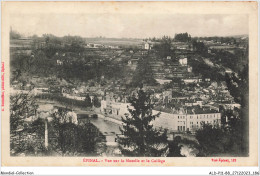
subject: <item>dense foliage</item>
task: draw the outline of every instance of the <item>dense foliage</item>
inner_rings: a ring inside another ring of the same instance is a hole
[[[151,66],[150,68],[149,59],[147,58],[141,58],[143,59],[139,60],[136,70],[133,76],[132,83],[133,86],[135,87],[139,87],[143,85],[143,84],[152,85],[156,85],[156,81],[153,76]]]
[[[42,156],[55,155],[76,156],[88,154],[89,155],[98,155],[105,150],[103,143],[105,139],[98,129],[86,119],[82,119],[78,121],[76,113],[69,112],[68,108],[59,108],[58,111],[54,110],[50,112],[39,112],[35,97],[33,97],[28,94],[17,94],[10,97],[11,106],[10,107],[10,141],[11,155]],[[48,133],[49,147],[45,148],[45,134],[46,124],[48,127]]]
[[[187,42],[191,41],[191,35],[186,32],[187,33],[183,33],[175,34],[174,40],[176,41],[183,42]]]
[[[161,40],[160,38],[160,42],[156,43],[154,46],[154,48],[158,53],[161,58],[167,58],[165,57],[170,56],[174,54],[172,48],[171,50],[172,45],[171,47],[172,39],[170,37],[166,36],[164,36],[164,38],[163,36]]]
[[[137,94],[132,96],[129,100],[133,108],[129,107],[128,108],[130,115],[124,115],[126,116],[121,118],[124,124],[120,130],[124,136],[119,139],[120,148],[123,155],[128,156],[153,156],[157,157],[162,156],[167,156],[168,150],[168,146],[167,135],[166,131],[162,132],[156,130],[151,123],[155,118],[159,117],[160,114],[152,115],[152,106],[150,96],[143,91],[144,90],[139,90]]]
[[[13,133],[18,130],[23,129],[25,125],[25,119],[28,118],[35,116],[38,106],[34,98],[28,94],[18,94],[10,96],[10,127],[11,133]]]
[[[203,124],[202,128],[197,130],[196,133],[196,139],[198,140],[200,147],[200,151],[199,156],[216,156],[220,155],[231,156],[235,155],[236,156],[243,156],[242,149],[242,143],[243,133],[241,130],[242,126],[241,119],[239,118],[233,118],[229,120],[229,121],[225,126],[219,127],[214,127],[210,124]]]
[[[57,152],[61,152],[62,155],[70,156],[77,155],[77,156],[86,154],[97,155],[98,155],[97,150],[97,144],[105,140],[104,139],[98,129],[86,119],[85,120],[83,119],[74,123],[68,118],[72,118],[68,115],[68,111],[63,109],[59,109],[58,111],[53,114],[52,115],[54,119],[52,123],[51,122],[53,136],[56,140],[56,141],[53,145],[57,144],[56,145],[54,149]]]
[[[14,31],[10,31],[10,39],[17,39],[21,38],[21,36],[18,32]]]

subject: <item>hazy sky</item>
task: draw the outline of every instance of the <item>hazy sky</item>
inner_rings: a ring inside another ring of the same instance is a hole
[[[95,37],[99,36],[121,38],[121,37],[130,38],[136,38],[159,37],[166,35],[174,36],[175,33],[186,32],[190,33],[193,36],[223,36],[248,34],[248,15],[195,15],[175,14],[171,15],[159,14],[113,14],[47,14],[26,15],[12,15],[10,22],[12,29],[25,35],[31,35],[36,34],[40,36],[45,33],[50,33],[57,36],[72,35],[78,35],[84,37]]]

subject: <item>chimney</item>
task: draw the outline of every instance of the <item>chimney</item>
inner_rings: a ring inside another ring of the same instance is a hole
[[[46,117],[45,122],[45,147],[48,151],[48,120]]]

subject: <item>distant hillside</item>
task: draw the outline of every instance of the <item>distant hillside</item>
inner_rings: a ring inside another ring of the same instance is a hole
[[[242,35],[238,35],[228,36],[228,37],[241,38],[246,38],[250,37],[246,34]]]
[[[141,45],[143,43],[142,39],[136,39],[120,38],[87,38],[84,40],[88,43],[93,43],[106,45],[110,45],[125,46],[129,46],[136,45],[134,46]]]

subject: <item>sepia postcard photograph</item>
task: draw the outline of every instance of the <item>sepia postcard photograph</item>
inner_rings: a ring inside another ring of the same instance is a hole
[[[2,2],[2,18],[1,103],[2,166],[258,166],[258,2],[117,2],[50,2]]]

